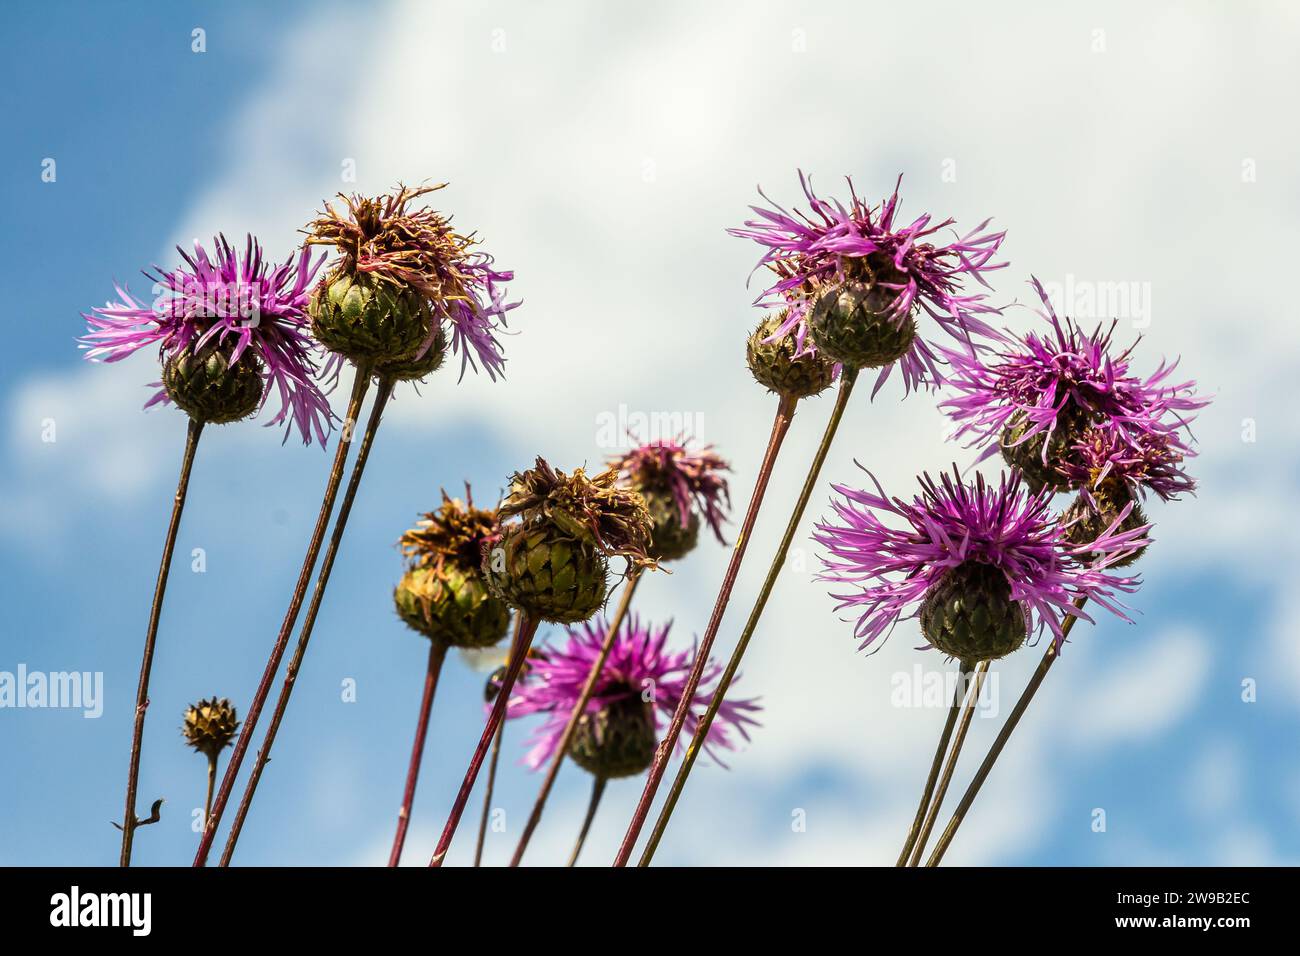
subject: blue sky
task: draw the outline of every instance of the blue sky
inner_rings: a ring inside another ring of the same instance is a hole
[[[1278,528],[1296,495],[1298,424],[1288,412],[1300,324],[1273,276],[1291,243],[1300,195],[1293,116],[1298,18],[1281,6],[1098,6],[1080,14],[1023,5],[997,18],[952,5],[932,15],[845,4],[667,5],[658,15],[562,3],[545,15],[522,4],[398,4],[363,13],[328,4],[75,4],[14,6],[0,45],[7,71],[1,188],[11,227],[0,234],[11,359],[0,366],[0,566],[9,608],[0,635],[0,670],[104,672],[105,712],[0,709],[0,863],[114,863],[140,645],[185,426],[179,412],[139,410],[155,373],[149,355],[110,368],[86,366],[74,346],[84,311],[192,238],[255,231],[282,259],[319,202],[342,188],[378,193],[396,181],[451,180],[439,200],[519,277],[506,383],[444,373],[421,392],[400,391],[372,458],[300,683],[236,859],[245,863],[383,863],[400,795],[426,651],[390,612],[400,530],[466,479],[487,498],[539,453],[563,467],[600,461],[599,417],[627,408],[688,414],[735,464],[734,497],[746,498],[773,409],[743,369],[742,338],[758,317],[745,284],[756,251],[725,235],[763,186],[778,201],[797,202],[797,166],[829,190],[847,173],[865,194],[885,193],[904,172],[904,212],[936,211],[970,227],[988,215],[1008,231],[999,300],[1023,299],[1031,272],[1051,283],[1133,283],[1150,294],[1150,315],[1120,316],[1148,368],[1168,353],[1218,398],[1199,423],[1201,495],[1152,510],[1158,527],[1132,627],[1111,619],[1078,631],[953,848],[953,863],[1293,863],[1300,859],[1300,765],[1295,747],[1300,655],[1289,607],[1296,582],[1296,537]],[[891,863],[911,813],[943,711],[889,706],[890,677],[915,665],[944,669],[903,627],[878,655],[862,656],[813,575],[816,554],[803,533],[747,663],[743,689],[765,700],[764,726],[726,772],[704,767],[695,775],[659,857],[673,863]],[[245,708],[278,625],[316,511],[328,457],[249,423],[207,430],[200,448],[160,633],[141,782],[142,805],[165,796],[163,822],[140,832],[136,859],[149,865],[189,861],[205,769],[177,732],[185,704],[216,693]],[[930,395],[903,396],[896,383],[852,407],[825,476],[851,480],[858,459],[904,494],[914,473],[971,455],[948,441]],[[426,859],[479,730],[483,675],[454,659],[440,688],[406,857]],[[799,412],[719,645],[730,649],[829,407],[823,400]],[[642,614],[675,620],[679,640],[701,631],[726,552],[712,543],[637,595]],[[529,860],[559,862],[576,832],[588,781],[567,767]],[[491,853],[506,856],[538,782],[516,764],[525,730],[512,727],[498,801],[508,820]],[[612,785],[584,859],[608,862],[639,789]],[[1038,656],[1027,650],[998,666],[1004,714]],[[991,740],[994,721],[976,720],[969,751]],[[463,831],[452,857],[462,863],[473,841]],[[206,53],[190,51],[194,28],[206,31]],[[41,181],[44,159],[57,162],[57,181]],[[343,681],[356,681],[356,703],[341,700]]]

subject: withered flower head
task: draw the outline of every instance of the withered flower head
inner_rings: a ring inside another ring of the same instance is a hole
[[[565,534],[581,542],[592,544],[607,557],[621,556],[637,566],[653,566],[654,562],[647,554],[651,533],[651,519],[640,492],[618,486],[618,469],[611,468],[590,479],[581,467],[566,475],[538,457],[534,468],[514,475],[509,494],[498,510],[502,518],[519,516],[525,526],[545,521],[552,524]]]
[[[340,211],[327,202],[321,215],[307,227],[307,244],[334,245],[341,257],[331,268],[326,283],[336,279],[368,279],[401,293],[411,289],[426,299],[439,319],[448,321],[451,329],[451,347],[462,356],[462,375],[466,364],[477,368],[478,361],[493,380],[503,369],[504,357],[495,333],[505,325],[504,314],[519,303],[504,303],[504,283],[513,279],[513,272],[494,269],[492,256],[472,248],[478,244],[473,234],[461,234],[452,227],[451,219],[430,208],[411,209],[412,201],[444,187],[445,183],[414,188],[399,184],[396,191],[380,197],[338,194],[345,207]]]
[[[424,514],[414,527],[403,533],[399,541],[403,555],[409,559],[412,567],[426,567],[441,570],[449,561],[464,569],[477,570],[481,563],[484,552],[501,538],[498,514],[495,509],[481,509],[474,506],[471,490],[466,484],[466,501],[450,497],[443,489],[441,508]]]
[[[222,749],[231,743],[239,726],[236,710],[228,699],[214,697],[190,706],[185,711],[182,732],[188,744],[211,759],[215,759]]]
[[[476,509],[467,483],[465,503],[442,492],[443,504],[439,509],[425,514],[415,527],[405,532],[398,541],[410,566],[393,592],[396,612],[408,626],[427,637],[459,648],[493,646],[507,633],[510,616],[509,607],[489,593],[481,571],[483,558],[502,535],[496,510]]]

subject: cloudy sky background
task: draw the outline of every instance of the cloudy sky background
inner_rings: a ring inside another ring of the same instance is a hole
[[[114,863],[140,646],[185,427],[177,411],[139,411],[157,371],[149,354],[108,368],[83,364],[74,346],[82,312],[153,261],[171,266],[176,243],[253,231],[282,259],[321,200],[340,190],[382,191],[397,181],[449,180],[437,201],[517,275],[506,382],[444,372],[420,391],[402,388],[380,434],[298,689],[235,859],[242,863],[381,864],[387,856],[422,680],[426,645],[393,617],[389,595],[401,566],[392,542],[413,518],[466,479],[487,499],[539,453],[561,467],[600,463],[599,422],[619,410],[685,413],[735,466],[734,497],[746,501],[776,403],[748,378],[742,340],[759,316],[745,282],[758,250],[727,236],[757,192],[798,203],[798,167],[829,193],[849,174],[864,195],[884,195],[903,173],[903,210],[1007,228],[997,301],[1025,300],[1030,273],[1052,284],[1136,283],[1151,309],[1121,316],[1120,339],[1141,335],[1139,369],[1172,354],[1217,400],[1198,420],[1200,497],[1150,509],[1159,542],[1144,559],[1135,626],[1112,619],[1079,628],[947,857],[963,864],[1300,863],[1299,652],[1293,608],[1299,537],[1288,530],[1300,466],[1292,394],[1300,325],[1282,279],[1300,205],[1295,104],[1300,15],[1285,4],[1002,4],[996,13],[967,4],[735,3],[657,5],[414,3],[355,10],[330,4],[21,5],[0,41],[7,129],[0,186],[10,225],[0,236],[10,360],[0,364],[0,562],[8,608],[0,632],[0,670],[103,671],[107,701],[98,721],[64,710],[0,710],[0,863]],[[944,709],[890,705],[895,674],[945,669],[908,623],[875,656],[862,656],[814,575],[817,557],[803,532],[746,663],[741,691],[764,699],[764,726],[728,770],[698,768],[657,859],[668,864],[892,863],[914,808]],[[141,782],[141,806],[165,796],[163,822],[139,833],[138,862],[187,863],[206,769],[176,732],[186,703],[216,693],[246,707],[283,611],[318,504],[329,457],[246,423],[207,431],[200,448],[161,629]],[[972,457],[950,441],[932,395],[908,396],[894,380],[873,401],[855,396],[824,477],[854,481],[859,460],[897,494],[911,494],[914,473]],[[440,686],[406,859],[426,861],[479,731],[482,675],[453,660]],[[828,396],[800,408],[718,645],[730,652],[831,405]],[[711,542],[639,593],[636,606],[687,642],[703,628],[727,553]],[[576,833],[589,781],[568,766],[527,859],[559,863]],[[497,800],[508,825],[488,846],[491,861],[507,858],[539,782],[517,764],[525,729],[511,726]],[[628,781],[610,787],[583,861],[609,862],[640,788]],[[1029,649],[996,666],[1003,717],[1039,656]],[[976,719],[967,753],[982,753],[1000,720]],[[453,846],[452,863],[467,861],[474,819]],[[1013,307],[1006,324],[1024,329],[1032,315]],[[190,573],[192,549],[205,550],[206,572]],[[191,52],[193,29],[206,31],[206,53]],[[44,159],[57,161],[57,181],[41,181]],[[806,524],[827,510],[819,492]]]

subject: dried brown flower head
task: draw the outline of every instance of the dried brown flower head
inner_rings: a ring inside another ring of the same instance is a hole
[[[514,474],[509,495],[498,510],[502,518],[519,515],[524,524],[546,521],[574,539],[595,545],[606,557],[621,556],[638,566],[653,566],[654,562],[647,554],[652,529],[651,518],[640,492],[618,486],[618,469],[611,468],[590,479],[580,467],[568,474],[553,468],[539,456],[533,469]]]
[[[441,507],[425,514],[415,526],[403,533],[399,541],[403,555],[409,559],[412,568],[425,567],[440,570],[448,563],[454,563],[460,570],[478,572],[484,552],[501,538],[500,519],[496,509],[481,509],[474,506],[470,486],[466,484],[466,500],[451,498],[443,489]]]

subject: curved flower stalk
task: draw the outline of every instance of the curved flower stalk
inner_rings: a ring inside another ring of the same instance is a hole
[[[306,253],[275,268],[264,260],[260,245],[249,235],[242,258],[222,235],[215,239],[213,257],[196,241],[193,256],[179,250],[184,264],[169,272],[156,267],[143,273],[162,291],[149,306],[136,301],[123,286],[117,287],[119,299],[83,315],[90,329],[78,342],[90,361],[117,362],[147,346],[158,345],[161,374],[158,390],[145,405],[174,404],[187,414],[189,421],[181,469],[152,602],[139,676],[119,864],[130,866],[135,831],[141,822],[135,807],[150,679],[163,600],[197,446],[204,425],[232,423],[255,415],[274,391],[281,405],[269,424],[286,423],[285,439],[295,425],[306,443],[325,440],[331,418],[328,403],[316,383],[315,343],[306,325],[307,287],[315,272]]]
[[[839,370],[836,401],[777,550],[739,640],[657,820],[640,862],[646,866],[653,856],[690,773],[699,745],[727,692],[764,610],[836,434],[861,368],[878,369],[873,398],[897,365],[907,391],[942,382],[941,365],[924,329],[925,321],[976,352],[984,346],[980,337],[998,337],[984,319],[1000,312],[967,284],[987,285],[985,274],[1006,265],[995,260],[1004,233],[987,231],[988,221],[943,245],[934,237],[953,223],[951,219],[936,223],[926,214],[904,225],[898,221],[898,188],[875,208],[858,198],[850,180],[848,202],[819,198],[801,172],[800,180],[811,211],[751,207],[757,217],[728,233],[756,241],[765,249],[756,266],[775,275],[756,304],[781,310],[761,324],[749,341],[750,365],[759,381],[787,395],[814,394],[830,382],[813,362]],[[628,862],[684,720],[673,721],[616,860],[616,866]],[[709,654],[730,592],[727,578],[702,640],[702,654]]]
[[[535,771],[566,755],[593,776],[593,799],[569,865],[575,864],[607,780],[643,774],[653,759],[658,730],[686,701],[689,727],[693,733],[698,725],[697,712],[707,703],[711,692],[698,685],[690,701],[685,700],[688,676],[698,649],[667,650],[672,622],[654,627],[632,614],[618,626],[602,619],[568,628],[565,643],[548,647],[517,686],[508,704],[507,717],[514,719],[540,714],[545,718],[532,734],[525,762]],[[752,700],[726,702],[702,744],[718,763],[718,749],[734,749],[738,738],[748,741],[760,705]],[[708,663],[703,684],[712,683],[721,669],[716,663]],[[569,737],[570,716],[576,707],[580,710],[576,736]],[[593,673],[598,674],[593,687],[589,688]]]
[[[495,335],[505,312],[518,303],[504,303],[504,285],[514,274],[494,268],[492,258],[474,247],[476,239],[453,230],[447,217],[428,208],[415,208],[412,202],[443,186],[411,188],[400,185],[393,192],[379,197],[344,196],[344,211],[326,203],[323,212],[308,227],[306,245],[332,246],[338,255],[312,293],[308,308],[315,338],[334,355],[326,366],[336,374],[345,360],[355,366],[355,377],[344,427],[324,493],[320,512],[291,600],[220,787],[194,863],[203,866],[306,596],[307,587],[325,538],[355,426],[372,377],[377,380],[376,395],[295,649],[221,859],[228,863],[270,753],[308,645],[356,493],[386,405],[398,381],[420,381],[441,367],[448,347],[462,356],[462,367],[481,364],[492,379],[500,374],[505,357]]]
[[[506,706],[531,647],[538,624],[543,621],[568,624],[586,620],[603,605],[608,589],[608,560],[614,557],[624,557],[629,575],[657,565],[648,552],[651,540],[651,518],[640,493],[620,487],[613,468],[589,478],[581,467],[567,474],[538,457],[533,468],[516,474],[511,478],[510,492],[497,511],[504,521],[500,542],[484,556],[483,571],[491,593],[517,610],[521,622],[505,673],[447,821],[429,865],[441,867],[489,747],[505,715]]]

